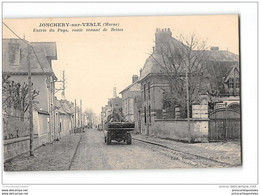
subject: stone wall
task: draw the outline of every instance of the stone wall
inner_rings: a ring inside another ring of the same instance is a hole
[[[159,120],[155,119],[152,123],[154,125],[150,125],[149,131],[149,135],[164,138],[168,138],[170,139],[184,141],[188,141],[189,139],[188,124],[187,119],[165,119]],[[208,119],[191,119],[190,122],[190,129],[192,137],[194,141],[205,142],[209,141],[208,140]]]
[[[28,152],[30,148],[30,137],[28,136],[25,137],[15,138],[14,139],[4,140],[4,162],[5,162],[15,157],[24,153]],[[34,149],[39,148],[37,147],[43,146],[41,145],[47,142],[43,141],[47,138],[44,136],[41,137],[34,137],[33,144]]]

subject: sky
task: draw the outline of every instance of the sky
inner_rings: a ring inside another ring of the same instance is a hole
[[[155,35],[156,28],[170,28],[172,32],[172,36],[176,37],[181,34],[189,36],[194,33],[201,41],[206,40],[209,47],[216,46],[223,50],[228,50],[236,54],[239,53],[238,15],[209,15],[205,16],[177,16],[111,17],[66,18],[32,19],[2,19],[18,36],[22,37],[31,42],[56,42],[57,50],[57,60],[52,61],[53,70],[60,80],[64,70],[67,84],[66,91],[66,99],[73,101],[76,99],[78,103],[82,98],[83,106],[83,110],[90,109],[98,114],[101,112],[101,107],[107,104],[108,99],[113,97],[113,87],[117,87],[117,94],[130,84],[132,79],[132,75],[139,75],[139,71],[144,65],[145,61],[151,53],[154,45]],[[17,38],[7,28],[3,26],[3,38]],[[103,26],[107,23],[120,25],[112,28],[123,29],[123,31],[111,31],[111,26]],[[45,26],[56,24],[65,25],[69,22],[69,27],[58,26],[52,27]],[[100,23],[101,26],[82,26],[85,25],[92,25],[89,23]],[[72,32],[72,29],[82,29],[81,32]],[[86,29],[100,29],[100,31],[86,31]],[[38,32],[44,28],[47,32]],[[56,32],[48,32],[53,28]],[[73,23],[81,26],[71,26]],[[59,91],[56,95],[61,98]],[[105,27],[108,31],[102,31]],[[69,32],[63,32],[66,28]]]

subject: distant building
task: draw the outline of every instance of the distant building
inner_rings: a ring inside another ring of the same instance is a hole
[[[100,115],[101,119],[100,120],[103,127],[104,129],[104,123],[106,122],[107,118],[107,117],[110,113],[111,115],[114,109],[118,110],[121,109],[122,109],[122,98],[119,98],[116,94],[116,88],[113,88],[113,94],[114,98],[110,98],[108,101],[107,105],[103,106],[101,109],[101,117]]]
[[[56,135],[55,139],[59,139],[62,137],[70,134],[73,133],[74,128],[75,126],[74,115],[74,111],[75,109],[74,104],[66,100],[57,100],[56,98],[56,102],[55,107],[56,107],[55,114],[56,114],[55,121],[55,129],[57,132],[55,133]]]
[[[124,114],[126,120],[130,122],[134,122],[135,120],[134,112],[134,108],[135,98],[137,97],[141,97],[141,86],[139,82],[138,81],[138,77],[137,75],[133,75],[132,78],[132,84],[127,87],[120,92],[120,93],[122,96],[122,101],[123,105],[122,106],[123,110],[123,114]]]

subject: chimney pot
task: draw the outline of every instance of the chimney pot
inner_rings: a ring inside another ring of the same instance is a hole
[[[132,78],[132,83],[136,82],[138,80],[138,76],[137,75],[133,75]]]

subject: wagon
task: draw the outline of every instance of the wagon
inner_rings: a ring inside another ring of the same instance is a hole
[[[111,145],[112,140],[114,140],[118,142],[124,141],[125,142],[129,145],[132,143],[132,139],[131,134],[130,132],[134,130],[135,126],[135,124],[130,122],[109,122],[105,124],[104,135],[104,139],[106,144],[107,142],[107,145]]]

